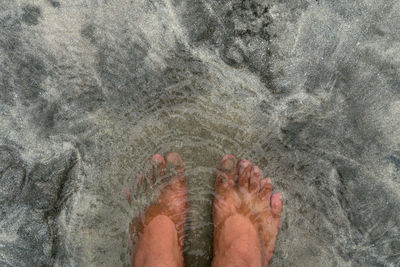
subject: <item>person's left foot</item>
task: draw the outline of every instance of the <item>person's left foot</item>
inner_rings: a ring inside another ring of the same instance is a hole
[[[213,207],[213,219],[215,227],[214,232],[214,257],[212,266],[217,267],[224,266],[267,266],[272,256],[279,228],[282,209],[282,193],[272,193],[273,187],[270,177],[263,179],[263,175],[260,169],[249,161],[244,159],[239,161],[232,155],[226,155],[221,161],[217,169],[217,175],[215,183],[215,195]]]
[[[154,155],[151,160],[153,167],[153,182],[160,181],[162,186],[161,191],[156,201],[146,209],[143,215],[133,219],[130,225],[130,235],[133,242],[133,248],[131,260],[133,265],[138,265],[138,261],[150,261],[155,258],[165,255],[167,257],[172,254],[172,259],[167,259],[173,261],[178,261],[177,267],[183,265],[184,228],[185,224],[188,207],[186,181],[184,175],[184,170],[183,161],[180,155],[174,152],[165,154],[165,158],[158,154]],[[145,259],[149,257],[153,259]],[[130,197],[127,193],[127,198]]]

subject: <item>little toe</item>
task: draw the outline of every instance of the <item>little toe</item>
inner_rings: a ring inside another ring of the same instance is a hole
[[[264,265],[262,266],[268,266],[270,260],[273,254],[273,252],[275,247],[276,239],[276,235],[264,248]]]
[[[279,230],[282,208],[282,193],[275,193],[273,194],[272,194],[270,202],[271,206],[272,216],[272,224],[270,225],[271,229],[270,228],[270,233],[273,233],[272,238],[266,245],[265,250],[265,264],[268,265],[268,263],[272,256],[274,249],[277,235]]]
[[[166,164],[164,158],[159,154],[155,154],[150,161],[153,168],[153,178],[157,180],[162,178],[165,174],[165,168]]]
[[[262,172],[259,168],[258,166],[253,166],[250,175],[249,186],[249,190],[251,193],[258,192],[260,189],[260,183],[262,176]]]
[[[270,201],[271,206],[271,210],[274,217],[275,218],[280,218],[281,216],[282,208],[283,204],[282,199],[282,193],[273,193],[271,197],[271,203]],[[279,224],[278,225],[279,227]]]
[[[270,178],[265,178],[260,181],[260,188],[259,195],[260,199],[270,201],[270,198],[272,194],[273,186]]]
[[[239,188],[246,189],[247,191],[249,183],[250,173],[252,169],[252,165],[251,162],[245,159],[242,159],[238,164],[238,181],[237,181]]]

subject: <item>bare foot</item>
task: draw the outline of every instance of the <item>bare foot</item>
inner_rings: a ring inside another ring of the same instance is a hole
[[[147,208],[143,215],[132,220],[130,224],[130,233],[133,244],[131,259],[132,266],[184,266],[183,259],[184,229],[188,206],[186,181],[184,175],[184,170],[183,161],[179,154],[174,152],[170,152],[165,155],[165,160],[159,153],[153,156],[151,162],[153,166],[153,181],[161,182],[161,189],[160,194],[155,202]]]
[[[213,266],[267,266],[269,261],[272,256],[279,228],[281,212],[282,208],[281,193],[276,193],[272,194],[273,186],[270,178],[262,179],[262,172],[257,166],[253,166],[248,160],[241,160],[238,164],[236,158],[232,155],[226,155],[221,161],[217,169],[217,175],[215,185],[215,189],[216,195],[214,200],[213,213],[213,218],[215,227],[214,232],[214,253]]]

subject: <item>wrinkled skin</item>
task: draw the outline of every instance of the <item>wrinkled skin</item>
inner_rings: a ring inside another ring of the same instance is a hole
[[[247,252],[242,241],[236,248],[239,252],[224,256],[228,260],[236,255],[240,255],[241,258],[252,260],[257,257],[261,257],[261,263],[244,261],[244,265],[267,266],[269,261],[272,256],[279,228],[282,206],[281,193],[272,193],[273,187],[270,177],[263,179],[261,170],[257,166],[253,166],[248,160],[242,160],[237,163],[237,159],[232,155],[227,155],[221,161],[218,167],[215,185],[216,197],[215,195],[213,210],[213,216],[215,228],[214,233],[214,255],[213,266],[223,266],[226,262],[222,264],[220,258],[224,258],[223,254],[226,254],[226,248],[233,245],[229,243],[232,238],[240,239],[241,228],[249,227],[246,236],[254,236],[253,230],[257,236],[250,240],[246,239],[246,243],[254,243]],[[229,232],[226,223],[237,224],[237,227],[233,226],[229,226]],[[225,233],[230,237],[225,237]]]
[[[233,266],[267,266],[272,255],[279,228],[282,206],[281,193],[272,193],[273,187],[270,178],[262,179],[262,172],[257,166],[253,166],[247,159],[239,161],[232,155],[226,155],[219,164],[215,183],[215,197],[213,206],[214,234],[214,255],[212,266],[220,267]],[[130,234],[134,244],[131,261],[133,266],[184,266],[183,252],[184,238],[184,227],[188,208],[186,183],[184,175],[183,161],[179,154],[172,152],[165,155],[165,159],[159,154],[154,155],[151,161],[153,166],[153,181],[163,181],[160,194],[155,202],[147,208],[143,215],[133,219],[130,225]],[[130,197],[129,191],[125,191],[128,201]]]
[[[166,154],[165,158],[158,154],[154,155],[151,161],[153,168],[153,182],[162,180],[160,194],[155,202],[147,208],[144,214],[132,220],[130,224],[130,233],[133,243],[133,250],[131,256],[131,262],[133,266],[143,266],[142,260],[146,261],[147,254],[151,255],[153,260],[155,254],[152,250],[157,250],[157,254],[172,254],[175,256],[170,261],[178,262],[178,266],[183,266],[184,229],[188,207],[186,181],[184,175],[184,168],[183,161],[179,154],[172,152]],[[151,240],[154,236],[159,237],[155,239],[156,244],[147,244],[146,241]],[[160,243],[164,243],[170,247],[157,247]],[[171,238],[176,238],[177,243],[170,242]],[[168,238],[168,240],[163,240],[163,238]],[[128,200],[130,195],[127,195]],[[156,232],[160,233],[158,236]]]

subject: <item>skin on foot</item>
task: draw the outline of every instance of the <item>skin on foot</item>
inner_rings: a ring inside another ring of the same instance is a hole
[[[213,206],[213,218],[215,227],[214,232],[214,253],[213,266],[236,266],[230,264],[229,260],[239,255],[240,259],[237,266],[267,266],[272,256],[279,228],[282,206],[281,193],[272,193],[273,187],[270,177],[263,179],[261,170],[256,166],[252,166],[251,162],[244,160],[239,161],[232,155],[226,155],[221,161],[217,169],[217,174],[215,184],[215,191],[216,193]],[[260,257],[260,261],[253,261],[256,257]],[[232,253],[232,255],[227,255],[227,253]],[[234,240],[241,240],[237,242]]]
[[[184,167],[182,158],[178,153],[170,152],[163,157],[157,153],[151,158],[151,163],[153,167],[153,175],[152,180],[161,184],[160,193],[156,201],[152,204],[139,216],[133,219],[129,227],[130,237],[133,244],[131,255],[131,262],[132,266],[139,265],[155,266],[163,266],[172,258],[171,263],[176,261],[178,263],[170,266],[183,266],[184,229],[188,207],[186,181],[184,175]],[[154,262],[157,257],[164,261],[161,265]],[[128,202],[130,199],[130,194],[125,192]],[[149,263],[149,258],[154,263]],[[147,260],[148,264],[142,262]],[[138,261],[143,263],[138,264]]]

